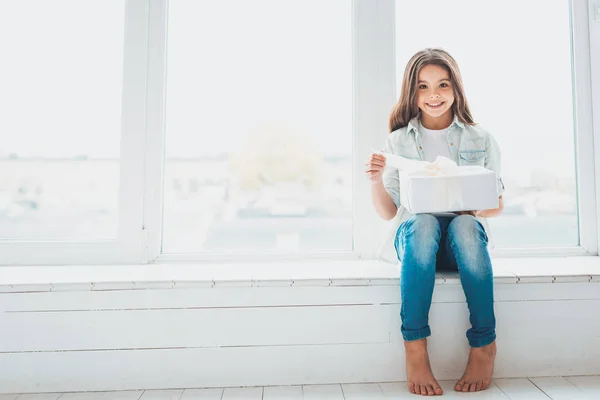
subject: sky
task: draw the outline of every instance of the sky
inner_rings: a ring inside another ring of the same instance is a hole
[[[225,1],[169,0],[166,156],[200,156],[240,150],[252,133],[271,125],[303,136],[326,155],[350,154],[352,143],[351,10],[349,0],[245,0]],[[503,152],[503,169],[514,176],[537,167],[562,176],[573,177],[574,153],[568,0],[549,2],[540,0],[495,2],[493,7],[479,0],[396,0],[396,51],[398,83],[409,58],[423,47],[443,47],[456,58],[463,76],[467,97],[475,118],[495,136]],[[0,158],[12,153],[27,156],[64,156],[117,157],[119,146],[124,22],[124,1],[54,0],[0,0],[0,45],[3,61],[0,65]]]

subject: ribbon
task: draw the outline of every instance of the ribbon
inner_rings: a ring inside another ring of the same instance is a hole
[[[448,158],[439,155],[434,162],[415,160],[408,159],[400,156],[387,153],[378,153],[386,157],[386,164],[393,167],[406,172],[410,176],[455,176],[460,175],[460,170],[456,162]]]
[[[386,164],[401,171],[408,176],[456,177],[461,175],[461,168],[452,160],[442,156],[438,156],[434,162],[416,160],[412,160],[399,156],[387,153],[378,153],[386,157]],[[462,194],[460,178],[450,178],[452,179],[433,180],[428,184],[433,185],[435,194],[433,199],[429,199],[434,209],[430,212],[463,211],[464,207],[464,200]],[[414,209],[410,196],[413,180],[409,179],[407,183],[407,192],[406,196],[402,196],[406,201],[405,207],[412,213]]]

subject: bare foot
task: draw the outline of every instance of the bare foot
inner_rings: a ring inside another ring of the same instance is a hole
[[[427,395],[431,396],[436,395],[442,395],[443,391],[439,384],[434,377],[431,368],[428,355],[426,339],[422,339],[405,343],[406,362],[407,374],[407,382],[409,391],[414,394]]]
[[[491,382],[494,366],[494,362],[496,354],[496,342],[494,342],[489,345],[479,348],[471,348],[468,363],[462,378],[458,380],[455,386],[455,390],[461,392],[473,392],[487,389]]]

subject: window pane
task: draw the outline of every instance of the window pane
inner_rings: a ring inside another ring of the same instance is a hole
[[[172,0],[169,4],[166,159],[165,164],[163,253],[238,252],[296,252],[352,249],[352,123],[351,2],[344,0],[317,1],[241,0],[224,2],[218,1]]]
[[[108,239],[116,237],[119,169],[119,157],[124,21],[124,6],[122,1],[42,0],[20,0],[0,2],[0,47],[3,53],[0,68],[0,107],[3,111],[0,120],[0,240],[85,240]]]
[[[397,88],[399,93],[402,74],[408,61],[413,54],[425,47],[442,47],[451,53],[458,63],[463,77],[468,101],[475,120],[488,130],[498,140],[502,153],[502,175],[506,188],[504,196],[505,210],[501,217],[489,219],[496,247],[505,247],[575,245],[579,244],[575,163],[569,4],[567,0],[552,2],[510,0],[494,4],[493,10],[484,2],[473,0],[423,0],[419,1],[396,1]],[[412,18],[419,15],[425,18]]]

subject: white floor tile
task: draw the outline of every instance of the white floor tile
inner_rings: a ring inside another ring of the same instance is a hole
[[[536,387],[532,382],[525,378],[519,378],[517,379],[494,379],[494,383],[504,392],[509,399],[514,400],[549,400],[550,398]]]
[[[549,377],[545,378],[531,378],[530,381],[534,384],[549,397],[553,400],[588,400],[588,397],[580,389],[563,377]]]
[[[584,395],[592,399],[600,399],[600,376],[583,376],[579,377],[567,377],[566,379],[574,385],[580,390],[584,393]]]
[[[390,399],[392,398],[396,400],[415,399],[415,395],[410,393],[407,386],[406,382],[394,382],[392,383],[379,383],[379,386],[382,392],[385,399]]]
[[[304,400],[344,400],[343,392],[340,385],[304,385],[303,388],[304,396]]]
[[[278,387],[265,387],[264,389],[263,400],[303,400],[303,391],[301,386],[280,386]]]
[[[263,387],[252,387],[250,388],[228,388],[224,389],[222,400],[262,400],[263,392]]]
[[[60,396],[58,400],[139,400],[145,391],[116,391],[114,392],[96,392],[74,393],[66,393]]]
[[[383,400],[388,398],[397,400],[416,399],[415,395],[410,394],[405,382],[346,384],[260,387],[213,389],[158,390],[67,393],[19,394],[0,394],[0,400]],[[513,400],[600,400],[600,376],[580,376],[578,377],[555,377],[541,378],[495,379],[488,390],[472,393],[459,393],[454,391],[455,381],[439,381],[445,393],[442,399]]]
[[[180,400],[221,400],[223,393],[223,389],[185,389]]]
[[[183,390],[145,390],[140,400],[179,400],[183,394]]]
[[[383,399],[384,397],[383,393],[381,389],[378,384],[343,384],[342,389],[345,400],[374,400]]]

